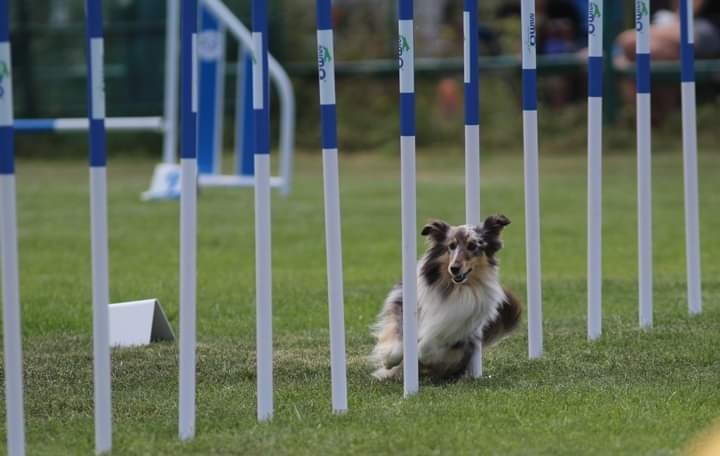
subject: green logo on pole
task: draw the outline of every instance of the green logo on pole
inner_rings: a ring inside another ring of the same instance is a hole
[[[410,51],[410,47],[408,42],[405,36],[401,35],[400,36],[400,48],[402,52],[405,52]]]
[[[328,48],[324,46],[320,46],[320,59],[322,64],[326,64],[332,61],[332,57],[330,52]]]

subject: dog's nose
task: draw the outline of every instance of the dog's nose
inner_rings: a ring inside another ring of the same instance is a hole
[[[450,268],[450,272],[454,275],[458,275],[460,272],[461,268],[458,266],[451,266]]]

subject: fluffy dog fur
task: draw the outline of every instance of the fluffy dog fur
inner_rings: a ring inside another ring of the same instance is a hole
[[[422,375],[440,380],[458,378],[466,372],[473,354],[481,340],[483,349],[493,345],[516,327],[521,315],[521,304],[510,292],[502,287],[499,281],[496,254],[502,247],[500,233],[510,222],[503,214],[487,217],[482,226],[452,226],[441,220],[432,221],[424,227],[421,234],[427,238],[428,248],[418,265],[417,286],[418,346],[419,369]],[[376,344],[370,358],[376,369],[373,376],[379,380],[402,377],[402,320],[403,304],[402,287],[399,283],[389,293],[373,328]]]

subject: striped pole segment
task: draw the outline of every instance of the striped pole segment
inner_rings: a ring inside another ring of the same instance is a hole
[[[539,204],[539,172],[537,94],[536,52],[537,36],[535,5],[534,0],[522,0],[521,6],[522,26],[522,49],[523,119],[525,206],[526,234],[527,301],[528,305],[528,331],[529,357],[532,359],[542,357],[543,351],[540,243]]]
[[[197,0],[182,0],[181,13],[180,106],[181,133],[180,142],[181,182],[180,227],[180,316],[179,347],[179,439],[184,440],[192,439],[195,434],[196,358],[196,298],[197,274],[196,270],[197,250],[197,112],[198,108],[197,19]]]
[[[24,408],[23,403],[23,380],[21,324],[19,290],[18,256],[14,156],[13,101],[11,51],[9,31],[9,0],[0,0],[0,252],[2,256],[2,299],[3,335],[7,445],[7,454],[11,456],[20,456],[25,454]]]
[[[178,59],[180,8],[179,0],[166,0],[166,21],[164,83],[163,134],[163,163],[176,163],[177,156],[176,152],[177,146],[177,115],[178,93]]]
[[[478,19],[478,0],[464,0],[463,19],[464,45],[464,76],[465,120],[465,173],[466,207],[466,223],[472,225],[480,225],[480,167],[479,102]],[[474,351],[470,366],[470,373],[475,379],[482,376],[483,363],[481,342],[478,341]]]
[[[347,412],[347,392],[344,311],[343,275],[339,184],[336,105],[335,100],[334,45],[331,12],[331,0],[317,0],[317,22],[318,68],[322,137],[324,192],[328,294],[330,329],[332,398],[332,406],[335,413]]]
[[[637,66],[636,77],[637,129],[638,217],[638,252],[639,274],[639,323],[642,328],[651,328],[653,323],[652,243],[651,148],[650,43],[650,0],[636,0],[636,62]]]
[[[694,51],[694,25],[693,0],[681,0],[680,5],[681,40],[681,78],[684,172],[686,244],[687,285],[689,313],[693,315],[701,313],[702,309],[699,222],[697,143],[695,66]]]
[[[587,335],[589,340],[595,340],[600,337],[602,330],[602,196],[603,104],[603,0],[589,0],[588,5],[588,40],[589,46],[588,69],[588,214],[587,280],[588,312]]]
[[[259,421],[271,420],[273,413],[272,327],[271,266],[271,225],[270,180],[269,97],[268,62],[268,29],[267,0],[252,0],[253,76],[253,104],[255,128],[255,232],[256,276],[256,320],[257,342],[257,417]]]
[[[418,367],[417,320],[417,295],[416,272],[417,253],[416,236],[416,198],[415,137],[416,133],[415,114],[413,9],[413,0],[398,0],[399,16],[398,27],[399,33],[398,50],[400,95],[401,155],[402,257],[403,327],[403,377],[405,398],[415,393],[419,390]]]
[[[112,446],[111,385],[109,331],[109,289],[106,164],[105,97],[103,65],[104,61],[104,48],[101,0],[86,0],[86,32],[88,113],[89,131],[90,199],[91,227],[92,279],[94,370],[95,430],[96,454],[110,451]]]

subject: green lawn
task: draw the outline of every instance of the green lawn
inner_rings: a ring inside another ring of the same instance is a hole
[[[720,261],[720,182],[717,155],[701,156],[702,245],[705,313],[688,319],[685,296],[682,167],[678,151],[659,153],[654,161],[655,329],[641,332],[637,323],[635,173],[634,153],[608,155],[605,163],[604,272],[604,332],[601,341],[588,343],[585,336],[585,159],[582,149],[574,155],[545,154],[542,159],[542,248],[545,357],[528,361],[526,326],[486,355],[485,378],[444,385],[423,384],[419,395],[403,401],[401,385],[372,382],[365,359],[372,343],[368,329],[388,289],[400,276],[399,161],[392,155],[341,156],[341,170],[350,412],[342,417],[330,413],[329,361],[320,156],[300,154],[292,197],[273,199],[273,274],[276,411],[271,424],[258,424],[255,419],[255,352],[253,203],[251,190],[207,190],[200,195],[197,439],[188,443],[177,442],[177,352],[174,344],[159,344],[148,348],[117,350],[113,353],[114,454],[454,454],[674,454],[720,413]],[[28,454],[90,454],[93,446],[87,172],[83,161],[19,161],[18,183]],[[140,203],[137,196],[147,187],[152,162],[114,159],[110,163],[111,293],[113,301],[159,297],[175,329],[178,323],[178,203]],[[504,283],[524,297],[524,252],[522,159],[515,150],[483,158],[483,213],[502,212],[512,219],[501,254]],[[440,216],[458,224],[464,213],[462,156],[459,151],[421,151],[418,161],[418,221]]]

